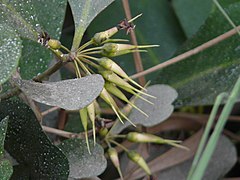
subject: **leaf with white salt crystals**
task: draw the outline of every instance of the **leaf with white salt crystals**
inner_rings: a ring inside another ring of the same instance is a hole
[[[25,80],[16,79],[14,80],[17,85],[25,94],[34,100],[38,102],[46,104],[52,106],[57,106],[67,110],[77,110],[83,108],[89,104],[99,95],[102,90],[104,83],[104,81],[101,75],[92,75],[77,79],[65,80],[57,82],[39,83],[31,81]]]
[[[82,178],[87,178],[97,176],[101,174],[105,169],[107,165],[107,162],[104,156],[104,151],[102,147],[99,144],[93,145],[93,141],[90,140],[90,142],[91,154],[89,154],[85,141],[80,139],[70,139],[64,141],[58,146],[65,154],[68,159],[70,167],[70,171],[69,178],[79,179]]]
[[[0,27],[0,85],[7,81],[11,75],[17,67],[19,59],[20,59],[22,46],[22,42],[20,38],[12,28],[1,22]]]
[[[147,93],[156,97],[156,99],[155,99],[142,95],[145,98],[154,103],[154,105],[149,104],[148,102],[144,101],[141,99],[137,99],[135,103],[136,106],[141,109],[147,114],[148,114],[148,117],[147,117],[135,109],[132,109],[132,110],[128,118],[135,124],[140,124],[147,127],[156,125],[165,120],[172,114],[174,108],[172,104],[175,99],[176,99],[178,95],[175,89],[171,88],[170,86],[164,85],[154,85],[147,88]],[[118,123],[114,125],[112,129],[111,128],[111,133],[115,134],[119,133],[124,129],[130,125],[129,121],[124,124]]]
[[[114,1],[115,0],[96,0],[98,1],[92,0],[84,0],[86,1],[80,0],[68,0],[69,3],[73,14],[75,26],[75,33],[73,43],[74,48],[77,48],[79,45],[83,35],[88,26],[91,22],[100,12]]]

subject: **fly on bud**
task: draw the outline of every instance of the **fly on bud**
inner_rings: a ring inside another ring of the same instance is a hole
[[[127,134],[126,139],[131,142],[142,143],[151,143],[162,144],[166,144],[174,146],[179,148],[186,149],[188,150],[189,149],[185,147],[178,144],[176,144],[181,142],[182,141],[172,140],[164,139],[155,135],[146,133],[131,132]]]
[[[127,154],[128,158],[131,160],[143,169],[146,173],[146,174],[151,175],[151,172],[147,164],[141,155],[135,151],[128,151]]]

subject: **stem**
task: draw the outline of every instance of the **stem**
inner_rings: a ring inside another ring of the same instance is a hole
[[[59,61],[51,67],[45,71],[41,74],[33,78],[33,80],[37,82],[41,82],[44,78],[48,77],[54,73],[62,67],[63,63],[63,61],[59,60],[61,61]]]
[[[117,142],[113,140],[109,140],[110,142],[118,146],[124,150],[126,152],[130,151],[125,147],[119,143],[117,143]]]
[[[81,75],[77,62],[75,60],[73,61],[76,69],[76,75],[78,79],[79,77],[80,79]]]
[[[70,53],[72,52],[67,48],[65,46],[61,45],[61,48],[67,52]]]
[[[94,51],[90,52],[86,52],[84,53],[85,55],[94,54],[100,54],[102,52],[100,51]]]
[[[77,52],[79,52],[84,49],[88,46],[94,43],[93,42],[92,40],[91,40],[87,42],[81,46],[77,49]]]
[[[89,70],[87,68],[81,61],[80,59],[76,57],[75,59],[81,67],[87,74],[91,74]]]
[[[142,72],[144,70],[143,67],[141,57],[139,52],[134,52],[133,54],[134,58],[135,66],[137,73]],[[131,12],[128,0],[122,0],[122,2],[124,9],[127,19],[129,19],[129,21],[133,21],[131,19]],[[131,40],[132,44],[137,46],[138,45],[136,36],[134,30],[130,32]],[[139,84],[142,86],[144,86],[146,83],[145,77],[141,76],[137,79],[139,80]],[[137,17],[139,17],[138,15]],[[134,17],[133,19],[135,19]]]
[[[15,95],[19,94],[21,91],[19,88],[15,87],[11,89],[4,93],[0,94],[0,102],[4,100],[8,99]]]
[[[228,21],[231,25],[234,29],[235,27],[235,29],[240,36],[240,32],[236,25],[234,23],[225,11],[222,7],[217,0],[213,0],[213,1],[223,15]]]
[[[94,57],[82,54],[79,56],[82,57],[90,59],[97,61],[99,61],[99,59]]]
[[[197,47],[182,54],[173,58],[172,58],[165,62],[152,67],[142,72],[132,75],[131,78],[134,79],[144,76],[151,73],[168,66],[181,61],[185,59],[201,52],[206,49],[211,47],[228,38],[229,38],[237,33],[236,29],[240,30],[240,25],[235,29],[233,29],[211,40]]]
[[[91,48],[83,50],[79,52],[80,54],[91,51],[95,50],[99,50],[103,48],[101,47],[93,47],[95,48]]]
[[[82,57],[80,57],[80,60],[83,61],[88,64],[97,69],[100,68],[98,67],[100,66],[95,63],[89,60]]]

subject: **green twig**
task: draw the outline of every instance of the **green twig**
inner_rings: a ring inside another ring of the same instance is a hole
[[[203,176],[208,164],[215,149],[220,135],[225,125],[234,105],[236,101],[239,96],[240,92],[240,79],[239,77],[226,103],[220,116],[213,132],[209,140],[198,164],[193,174],[189,179],[194,180],[201,180]]]

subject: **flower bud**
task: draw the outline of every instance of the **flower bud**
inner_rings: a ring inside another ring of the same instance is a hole
[[[99,130],[99,134],[101,137],[105,137],[107,135],[108,131],[109,130],[105,127],[103,127]]]
[[[146,173],[146,174],[151,175],[151,172],[147,164],[140,154],[139,154],[135,151],[131,151],[127,152],[127,155],[130,160],[131,160],[143,169]]]
[[[188,150],[188,148],[178,144],[176,144],[181,142],[182,141],[172,140],[164,139],[155,135],[146,133],[144,133],[131,132],[127,134],[126,139],[131,142],[142,143],[151,143],[162,144],[166,144],[176,147],[181,148],[187,150]]]
[[[120,166],[118,155],[118,154],[115,148],[109,148],[108,150],[108,154],[113,164],[116,168],[119,168]]]
[[[87,106],[87,110],[90,121],[91,119],[93,133],[94,145],[96,144],[96,136],[95,121],[95,110],[94,103],[91,103],[91,104]]]
[[[116,27],[114,27],[112,28],[102,32],[96,33],[92,39],[93,43],[96,45],[101,45],[104,41],[108,39],[112,36],[118,32],[118,28]]]
[[[103,67],[108,70],[110,70],[122,77],[126,79],[140,88],[145,90],[145,88],[144,88],[137,83],[128,76],[120,66],[110,59],[105,57],[99,59],[99,64]]]
[[[57,50],[55,49],[60,49],[61,47],[61,42],[55,39],[50,39],[48,42],[48,46],[51,48]]]

